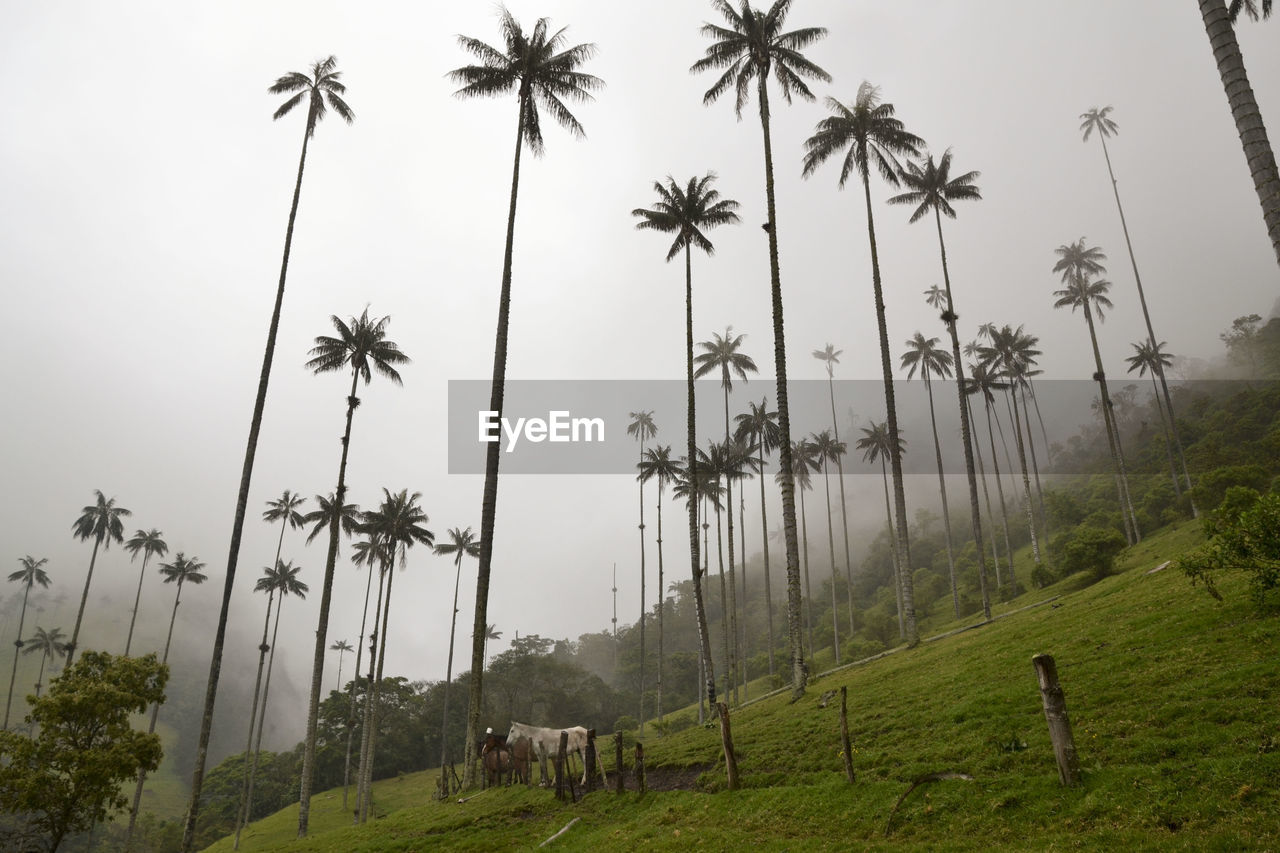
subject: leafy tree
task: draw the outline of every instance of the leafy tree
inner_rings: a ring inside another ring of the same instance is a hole
[[[28,720],[38,727],[38,734],[30,739],[15,732],[0,731],[0,752],[9,758],[0,768],[0,808],[8,812],[26,815],[27,827],[47,842],[49,852],[56,851],[68,833],[84,830],[129,804],[120,787],[124,781],[158,766],[162,753],[160,737],[135,731],[130,724],[130,715],[143,712],[150,702],[162,702],[169,671],[152,653],[136,659],[89,650],[52,682],[46,696],[32,698]]]
[[[286,233],[278,286],[268,333],[250,427],[233,523],[223,595],[215,637],[192,783],[192,792],[184,829],[182,847],[183,853],[190,853],[193,847],[214,706],[221,667],[226,629],[253,469],[281,312],[291,246],[308,146],[318,125],[330,108],[349,125],[354,121],[354,113],[344,99],[346,89],[336,68],[336,57],[331,56],[313,64],[310,73],[291,72],[278,78],[268,91],[275,95],[293,93],[272,115],[275,121],[291,112],[305,100],[307,108],[304,137]]]
[[[436,544],[433,549],[436,554],[444,556],[453,555],[455,566],[455,589],[451,614],[451,625],[446,677],[443,689],[443,698],[440,766],[442,770],[441,776],[441,792],[447,792],[447,779],[442,769],[449,765],[447,744],[448,704],[449,690],[452,680],[452,670],[454,653],[461,565],[464,557],[479,558],[479,543],[469,527],[464,530],[456,527],[448,530],[449,541]]]
[[[360,402],[356,394],[361,378],[368,387],[374,371],[398,386],[403,384],[396,366],[408,363],[410,359],[385,335],[390,316],[371,320],[367,306],[360,316],[345,322],[335,315],[330,316],[338,337],[317,336],[306,366],[317,374],[350,370],[352,379],[347,403],[341,455],[333,508],[345,506],[346,487],[345,478],[354,411]],[[306,835],[313,779],[316,716],[320,699],[333,581],[338,551],[340,515],[334,510],[330,517],[329,540],[317,624],[302,775],[299,838]]]
[[[765,465],[765,456],[774,452],[782,435],[777,421],[778,411],[768,411],[767,398],[763,398],[758,406],[753,402],[748,402],[748,412],[736,416],[735,440],[755,446],[757,453],[757,469],[763,473]],[[759,478],[760,486],[762,547],[764,570],[764,583],[767,614],[769,675],[774,676],[774,629],[771,590],[768,526],[764,479],[763,475]],[[744,546],[744,564],[746,557]]]
[[[830,75],[800,52],[826,35],[826,28],[811,27],[788,31],[782,30],[793,0],[776,0],[767,12],[753,8],[748,0],[742,0],[738,10],[726,0],[713,0],[712,6],[724,18],[727,26],[704,23],[700,32],[712,40],[703,57],[692,65],[690,71],[724,70],[702,99],[705,106],[714,102],[732,87],[735,92],[735,114],[740,118],[754,81],[763,139],[767,220],[764,224],[768,237],[776,383],[776,400],[779,413],[781,486],[788,583],[788,628],[791,657],[793,699],[803,695],[807,681],[807,669],[803,656],[799,553],[792,472],[790,416],[788,398],[783,306],[780,274],[769,103],[767,82],[771,72],[786,102],[790,105],[793,94],[811,102],[815,98],[802,77],[830,82]]]
[[[645,479],[637,474],[639,486],[640,577],[640,616],[638,621],[640,636],[640,674],[639,707],[640,732],[643,736],[644,714],[645,623],[646,619],[645,588],[646,563],[645,565],[644,510],[643,490]],[[627,434],[638,440],[640,447],[639,464],[643,462],[645,453],[645,442],[656,435],[658,429],[654,423],[652,411],[630,412],[631,421],[627,428]]]
[[[1252,499],[1232,501],[1229,511],[1220,511],[1215,526],[1215,535],[1204,545],[1179,559],[1178,564],[1194,584],[1202,584],[1211,596],[1223,600],[1215,582],[1223,572],[1234,570],[1248,572],[1251,598],[1259,605],[1264,603],[1269,593],[1280,585],[1280,494],[1270,492]]]
[[[1262,321],[1261,315],[1253,313],[1235,318],[1230,329],[1218,335],[1226,346],[1229,357],[1233,362],[1247,366],[1250,377],[1258,376],[1258,349],[1259,327]]]
[[[691,249],[696,246],[709,256],[714,254],[714,246],[703,232],[717,226],[739,222],[737,201],[720,197],[720,193],[710,186],[717,176],[709,171],[703,178],[692,177],[684,188],[669,176],[666,184],[655,181],[653,186],[659,197],[652,209],[636,208],[631,213],[641,219],[635,228],[676,235],[665,258],[668,263],[683,252],[685,263],[685,290],[687,413],[686,423],[687,453],[687,483],[698,484],[695,420],[696,403],[695,398]],[[689,493],[688,508],[691,572],[702,663],[706,671],[706,690],[711,703],[715,700],[714,674],[702,583],[703,569],[699,562],[697,493]]]
[[[95,490],[96,503],[84,507],[81,515],[73,525],[73,536],[82,541],[93,540],[94,546],[72,636],[68,643],[67,662],[69,667],[73,660],[98,552],[100,546],[109,549],[112,542],[121,543],[123,539],[123,518],[132,515],[130,510],[115,505],[115,498],[107,499],[100,490]]]
[[[162,533],[154,528],[148,531],[137,530],[133,537],[123,544],[124,549],[129,552],[135,560],[139,551],[143,552],[143,559],[134,605],[131,616],[130,626],[124,654],[129,655],[140,600],[140,596],[147,564],[151,555],[162,557],[167,554],[168,548],[162,537]]]
[[[50,583],[48,575],[42,567],[49,562],[44,558],[37,560],[29,555],[19,559],[22,568],[8,575],[8,581],[21,583],[24,588],[17,637],[14,643],[15,648],[13,665],[8,693],[3,729],[8,729],[19,654],[24,646],[22,636],[29,594],[33,586],[37,584],[46,589]]]
[[[564,101],[584,102],[592,99],[591,93],[604,86],[600,79],[577,70],[597,52],[593,43],[566,47],[565,29],[550,33],[548,18],[540,18],[528,35],[508,10],[500,6],[501,50],[469,36],[458,36],[460,46],[480,61],[451,71],[448,77],[463,87],[454,93],[461,98],[491,97],[516,93],[518,102],[517,128],[495,342],[494,367],[489,410],[502,417],[511,295],[513,246],[521,151],[526,144],[535,156],[543,154],[544,144],[539,113],[540,107],[577,137],[586,135]],[[475,746],[478,740],[484,664],[484,644],[497,498],[499,448],[496,442],[488,447],[482,502],[479,561],[473,637],[472,662],[463,785],[469,788],[475,783]]]

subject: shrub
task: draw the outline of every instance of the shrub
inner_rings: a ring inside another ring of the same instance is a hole
[[[1204,474],[1192,489],[1192,495],[1198,508],[1203,512],[1215,510],[1222,501],[1228,489],[1234,486],[1243,486],[1259,491],[1266,490],[1272,477],[1261,465],[1253,464],[1221,467]]]
[[[1221,595],[1215,584],[1216,577],[1228,568],[1248,571],[1251,595],[1257,604],[1262,605],[1268,592],[1280,586],[1280,495],[1272,492],[1248,502],[1247,489],[1228,494],[1234,505],[1224,500],[1216,519],[1216,534],[1206,544],[1182,557],[1177,564],[1190,579],[1193,585],[1202,584],[1208,593],[1221,600]]]
[[[1033,568],[1030,577],[1032,583],[1037,589],[1042,589],[1055,582],[1057,578],[1051,570],[1046,566],[1042,564]]]
[[[625,715],[618,718],[614,725],[614,731],[631,731],[639,728],[639,723],[634,716]]]
[[[1081,527],[1072,532],[1062,548],[1060,563],[1062,577],[1085,571],[1090,572],[1095,579],[1100,579],[1110,574],[1114,567],[1114,557],[1127,547],[1126,539],[1113,529],[1102,529],[1091,527]]]

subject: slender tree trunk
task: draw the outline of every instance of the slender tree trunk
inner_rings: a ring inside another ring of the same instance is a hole
[[[906,638],[906,631],[903,608],[901,575],[902,571],[897,539],[894,531],[893,518],[889,494],[889,485],[888,474],[884,460],[882,457],[882,477],[884,488],[884,494],[888,536],[890,543],[893,568],[896,607],[900,638]]]
[[[826,493],[826,512],[828,525],[829,550],[831,561],[831,581],[833,644],[834,662],[838,667],[841,662],[838,621],[839,612],[837,600],[837,574],[833,532],[833,524],[831,518],[831,510],[828,463],[824,457],[823,464],[823,472],[824,486]]]
[[[1199,7],[1248,166],[1263,212],[1263,216],[1276,258],[1280,264],[1280,174],[1257,103],[1249,82],[1233,27],[1229,20],[1223,0],[1199,0]]]
[[[456,562],[455,590],[451,620],[451,626],[446,678],[443,691],[443,704],[441,738],[441,757],[440,762],[442,794],[447,795],[448,790],[447,785],[446,769],[448,765],[447,728],[449,701],[449,694],[452,678],[452,668],[454,653],[460,582],[460,571],[465,549],[460,548]]]
[[[638,721],[639,719],[639,733],[642,738],[644,733],[645,645],[645,618],[646,614],[645,599],[645,582],[646,568],[644,532],[645,528],[643,506],[643,480],[639,480],[639,510],[640,558],[640,615],[639,620],[640,642],[640,680]],[[643,437],[640,444],[640,463],[643,463],[644,447]]]
[[[1113,418],[1110,397],[1096,336],[1091,309],[1086,301],[1083,306],[1095,359],[1096,371],[1095,378],[1099,386],[1105,427],[1116,473],[1116,480],[1121,512],[1130,546],[1141,540],[1128,496],[1127,481],[1123,459],[1118,443],[1119,437],[1118,430]]]
[[[946,492],[944,470],[936,424],[936,419],[929,375],[926,367],[923,376],[926,387],[930,410],[932,434],[934,442],[943,515],[950,584],[954,616],[959,619],[960,610],[949,514],[949,510]],[[981,560],[981,550],[978,556]]]
[[[260,699],[266,655],[271,646],[266,643],[271,621],[271,613],[275,598],[275,587],[270,588],[268,604],[265,614],[262,640],[259,646],[259,657],[249,718],[249,724],[244,755],[245,761],[240,800],[236,816],[236,828],[233,849],[238,850],[239,840],[243,826],[248,822],[248,802],[251,780],[250,758]]]
[[[77,646],[79,633],[96,561],[96,555],[103,540],[103,536],[97,536],[91,556],[91,560],[84,587],[71,640],[67,645],[67,653],[65,666],[69,667],[72,663]]]
[[[740,704],[739,681],[739,671],[741,663],[741,652],[739,643],[737,594],[735,563],[733,510],[732,471],[725,469],[725,503],[728,549],[729,595],[727,617],[728,629],[732,638],[729,672],[729,683],[732,689],[734,705]],[[728,402],[728,385],[724,384],[724,414],[725,432],[724,455],[726,463],[730,462],[731,448],[730,444]],[[727,379],[729,369],[725,366],[724,371]]]
[[[765,76],[759,78],[759,103],[764,145],[768,235],[771,281],[771,293],[776,381],[776,396],[779,412],[781,489],[788,586],[788,632],[792,674],[792,700],[797,700],[804,694],[808,676],[804,658],[801,628],[801,599],[799,557],[795,511],[793,467],[787,383],[784,322],[777,239],[777,228],[770,129],[770,117]]]
[[[1033,433],[1029,416],[1030,412],[1025,391],[1025,384],[1020,384],[1011,391],[1022,396],[1022,410],[1021,414],[1026,430],[1026,443],[1030,458],[1035,487],[1037,516],[1039,521],[1042,541],[1047,543],[1049,537],[1046,512],[1038,467],[1038,461],[1034,446]]]
[[[32,583],[27,583],[23,599],[18,632],[18,638],[14,643],[15,648],[13,665],[6,706],[3,730],[8,730],[10,717],[13,694],[19,655],[24,644],[22,636],[25,620],[25,612]]]
[[[1004,495],[1002,481],[998,464],[998,456],[994,440],[994,432],[992,428],[992,417],[990,401],[983,392],[989,439],[992,452],[994,476],[997,483],[998,499],[1001,504],[1003,532],[1008,560],[1011,583],[1016,591],[1017,585],[1008,521],[1007,502]]]
[[[277,642],[280,614],[284,594],[283,590],[281,596],[277,599],[275,623],[272,633],[271,647],[262,694],[262,699],[258,714],[256,736],[249,770],[247,791],[243,808],[243,819],[237,831],[234,849],[238,849],[238,844],[241,831],[251,820],[254,786],[261,748],[266,713],[269,694],[269,688]]]
[[[851,637],[855,627],[855,615],[853,595],[853,579],[849,541],[847,509],[842,460],[842,454],[838,454],[835,459],[837,467],[844,550],[846,566],[847,596],[847,602],[849,617],[849,632]],[[833,376],[829,369],[828,385],[829,389],[829,397],[832,415],[833,435],[835,442],[839,443],[838,421],[834,401]]]
[[[656,692],[656,715],[659,722],[663,722],[664,636],[665,591],[662,528],[662,504],[664,487],[660,476],[658,483],[657,518],[658,580],[659,597],[658,606],[658,654]]]
[[[127,658],[130,655],[132,638],[136,622],[136,618],[140,603],[140,596],[145,576],[145,570],[149,561],[150,549],[144,549],[144,556],[142,566],[140,570],[139,580],[135,596],[135,603],[131,615],[131,621],[126,643],[126,648],[124,653]]]
[[[769,674],[772,679],[775,671],[774,655],[775,643],[771,589],[771,572],[768,539],[768,529],[764,471],[765,467],[764,456],[764,442],[762,433],[758,448],[758,455],[760,467],[761,518],[762,530],[762,549],[764,569],[764,583],[767,617],[768,641],[768,654]]]
[[[376,745],[381,683],[383,679],[389,623],[390,607],[392,600],[392,586],[394,575],[394,567],[389,563],[387,571],[388,576],[386,594],[383,606],[383,614],[378,657],[377,673],[374,684],[374,701],[371,706],[370,726],[367,739],[369,758],[365,771],[364,788],[364,797],[360,819],[361,823],[367,822],[372,808],[372,780],[374,757],[376,753]]]
[[[370,739],[372,733],[373,715],[379,692],[376,677],[376,669],[380,654],[378,637],[384,589],[384,577],[391,569],[385,564],[379,568],[379,587],[374,609],[375,621],[369,637],[370,656],[363,719],[360,761],[357,771],[356,786],[356,800],[353,810],[353,823],[363,823],[363,815],[366,775],[371,759]]]
[[[805,512],[804,490],[802,486],[799,491],[800,496],[801,522],[803,541],[803,554],[805,597],[805,612],[810,658],[815,654],[813,631],[813,605],[812,590],[810,580],[807,529],[807,520]]]
[[[1015,439],[1022,475],[1023,493],[1030,536],[1034,564],[1039,567],[1041,562],[1037,531],[1034,516],[1034,507],[1030,484],[1030,480],[1022,431],[1021,421],[1018,415],[1018,404],[1016,395],[1012,395],[1012,419],[1015,430]]]
[[[480,540],[472,650],[472,657],[464,754],[463,788],[471,788],[475,783],[476,744],[479,734],[479,721],[483,692],[484,649],[487,632],[487,608],[493,552],[499,465],[499,446],[497,442],[488,444],[486,455],[486,469],[482,500]],[[519,97],[518,127],[514,157],[495,346],[493,375],[489,410],[502,418],[510,307],[514,233],[519,179],[520,157],[523,141],[524,117],[530,95],[527,81],[522,81]]]
[[[988,521],[991,531],[990,542],[998,589],[1000,583],[1000,572],[999,555],[995,530],[996,521],[990,499],[983,459],[981,455],[980,440],[971,432],[973,454],[976,460],[978,478],[981,483]],[[967,396],[961,402],[966,418],[971,426],[974,421],[970,403]],[[984,609],[989,606],[989,594],[984,600]]]
[[[742,604],[739,636],[741,640],[739,655],[741,680],[744,702],[748,699],[748,680],[747,663],[749,656],[749,629],[748,625],[749,605],[747,586],[746,552],[745,487],[739,486],[739,541],[740,547],[739,558]]]
[[[315,125],[314,110],[309,114],[287,228],[278,287],[268,334],[246,449],[232,530],[222,599],[212,652],[209,675],[193,774],[191,795],[185,821],[181,851],[191,853],[201,796],[215,701],[220,676],[222,656],[252,474],[279,324],[294,226],[299,200],[308,142]],[[304,755],[303,781],[304,793],[309,796],[310,763]],[[301,833],[305,835],[305,820],[308,796],[304,795],[300,820]],[[314,734],[312,730],[307,752],[314,758]]]
[[[722,610],[722,643],[725,662],[725,695],[736,693],[736,661],[731,641],[732,607],[735,601],[725,578],[725,571],[723,537],[723,527],[721,521],[721,508],[718,500],[714,502],[715,508],[717,535],[717,550]],[[716,486],[718,487],[720,481],[717,477]]]
[[[375,568],[370,564],[362,612],[362,620],[356,648],[357,652],[357,659],[355,663],[354,674],[349,693],[349,710],[346,728],[347,738],[343,782],[343,799],[342,810],[346,811],[348,807],[348,793],[356,716],[356,693],[360,675],[369,597]],[[366,684],[366,696],[369,688]]]
[[[1160,391],[1155,370],[1151,369],[1151,377],[1153,388],[1153,401],[1157,410],[1165,440],[1167,460],[1169,464],[1175,495],[1180,497],[1181,491],[1176,463],[1174,456],[1172,440],[1169,429],[1164,406],[1160,398]]]

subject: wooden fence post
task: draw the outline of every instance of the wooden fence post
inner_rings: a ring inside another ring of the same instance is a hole
[[[738,786],[738,773],[732,739],[728,707],[725,702],[717,702],[715,706],[719,719],[722,742],[726,763],[727,785],[729,790],[736,790]]]
[[[847,687],[843,685],[840,689],[840,722],[842,753],[846,774],[850,784],[855,783],[855,773],[852,760],[852,750],[848,727],[847,712]]]
[[[1066,786],[1075,786],[1080,780],[1080,769],[1063,691],[1059,683],[1054,657],[1040,653],[1032,658],[1039,684],[1045,714],[1062,784]]]
[[[614,735],[615,743],[616,788],[616,793],[620,795],[624,792],[623,746],[623,734],[621,730],[617,730]]]
[[[642,744],[637,742],[635,748],[635,771],[639,793],[643,795],[647,790],[644,762],[644,750]]]
[[[596,778],[597,762],[596,733],[595,729],[588,729],[584,760],[585,766],[585,793],[591,793],[594,789]]]
[[[567,748],[567,732],[563,731],[560,734],[558,748],[555,759],[556,788],[555,795],[557,799],[563,801],[565,793],[565,756]]]

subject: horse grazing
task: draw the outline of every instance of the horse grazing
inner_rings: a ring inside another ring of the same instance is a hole
[[[506,778],[506,784],[510,785],[513,766],[512,751],[508,746],[505,739],[500,736],[491,733],[487,735],[481,750],[482,762],[485,772],[486,785],[491,787],[502,781],[504,774]]]
[[[566,759],[573,753],[577,753],[582,763],[583,769],[582,784],[586,784],[586,748],[588,737],[588,730],[581,726],[567,727],[563,729],[537,727],[513,721],[506,738],[507,743],[515,743],[521,738],[528,738],[539,761],[541,782],[546,785],[550,779],[547,767],[547,759],[556,755],[559,748],[560,732],[567,732]],[[604,768],[597,752],[597,766],[602,778],[606,778]]]
[[[527,785],[531,783],[531,764],[535,754],[534,748],[530,739],[526,737],[507,742],[511,755],[513,777],[515,782]]]

